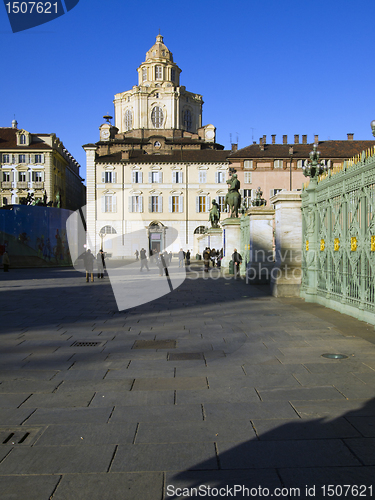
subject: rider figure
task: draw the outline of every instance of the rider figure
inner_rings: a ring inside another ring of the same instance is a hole
[[[228,185],[228,192],[239,192],[240,185],[240,181],[238,180],[237,175],[238,174],[234,173],[231,178],[226,181]]]

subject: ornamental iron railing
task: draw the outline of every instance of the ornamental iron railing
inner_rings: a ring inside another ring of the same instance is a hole
[[[302,194],[302,221],[303,243],[301,296],[307,300],[320,303],[371,322],[372,315],[375,311],[375,148],[371,148],[341,166],[312,179],[304,187]]]

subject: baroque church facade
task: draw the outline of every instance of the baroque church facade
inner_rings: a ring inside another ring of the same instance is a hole
[[[208,225],[209,211],[214,198],[223,210],[227,187],[228,157],[231,152],[216,142],[216,129],[212,124],[202,125],[203,96],[186,90],[180,83],[181,70],[173,60],[173,55],[163,42],[163,36],[158,35],[155,43],[146,54],[146,59],[138,68],[138,84],[127,91],[116,94],[114,98],[114,126],[110,116],[105,116],[106,122],[99,127],[99,142],[84,145],[87,161],[87,209],[86,216],[89,246],[96,249],[103,245],[104,250],[114,257],[124,256],[131,257],[143,247],[151,254],[154,250],[178,252],[181,247],[196,253],[198,249],[198,237]]]

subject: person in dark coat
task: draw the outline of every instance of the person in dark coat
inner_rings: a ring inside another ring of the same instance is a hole
[[[149,271],[147,260],[146,250],[143,247],[140,252],[140,258],[141,264],[140,271],[144,270],[143,269],[143,267],[146,267],[147,271]]]
[[[84,254],[83,259],[86,272],[86,282],[89,282],[89,275],[91,275],[91,281],[94,282],[94,276],[93,272],[94,262],[95,258],[90,249],[88,249]]]
[[[4,251],[3,258],[2,257],[3,264],[3,268],[4,272],[9,272],[10,261],[9,256],[7,251]]]
[[[187,250],[186,255],[186,265],[189,266],[190,266],[190,262],[191,254],[189,250]]]
[[[205,269],[204,268],[205,272],[208,272],[209,268],[210,258],[210,250],[207,246],[203,253],[203,257]]]
[[[105,266],[104,253],[102,249],[101,248],[97,255],[97,264],[98,274],[98,278],[103,278],[104,276],[104,270]]]
[[[242,262],[242,258],[240,254],[238,253],[236,248],[235,247],[234,252],[232,255],[232,259],[234,266],[234,275],[236,279],[239,275],[240,271],[240,265]]]

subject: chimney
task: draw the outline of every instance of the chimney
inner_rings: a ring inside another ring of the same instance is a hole
[[[128,159],[130,158],[130,154],[129,150],[125,151],[121,151],[121,159]]]
[[[235,153],[238,149],[238,144],[234,143],[231,144],[231,149],[232,153]]]
[[[274,134],[270,137],[272,137],[272,144],[275,144],[276,136],[276,134]]]
[[[302,144],[307,144],[307,135],[302,135]]]
[[[259,146],[261,151],[265,151],[264,150],[263,138],[260,138],[259,141]]]
[[[287,135],[283,135],[283,144],[287,144]]]
[[[263,145],[265,145],[267,141],[266,140],[266,135],[263,135]]]
[[[294,135],[294,142],[295,144],[299,144],[299,135]]]
[[[349,141],[353,141],[354,137],[354,133],[348,133],[347,136],[347,140]]]
[[[317,144],[319,143],[319,140],[318,135],[314,135],[314,143]]]

